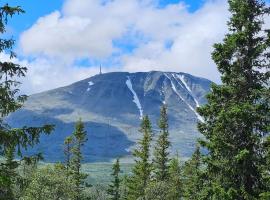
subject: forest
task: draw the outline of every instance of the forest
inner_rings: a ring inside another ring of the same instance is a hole
[[[208,103],[196,110],[203,119],[197,126],[202,136],[197,142],[196,148],[192,156],[186,161],[179,156],[171,155],[170,148],[171,144],[169,128],[170,122],[165,105],[160,108],[160,117],[158,122],[159,132],[157,140],[153,141],[152,123],[147,115],[143,116],[139,130],[140,138],[133,151],[134,164],[130,173],[124,174],[121,168],[121,157],[115,160],[111,170],[111,181],[109,185],[98,186],[86,181],[87,175],[81,170],[84,159],[82,150],[88,138],[85,129],[83,119],[79,119],[72,134],[63,141],[63,154],[66,159],[62,162],[39,166],[43,158],[41,153],[30,156],[24,155],[28,148],[34,146],[39,143],[41,135],[49,135],[54,129],[54,124],[45,124],[40,127],[23,127],[17,128],[11,127],[5,122],[5,118],[11,113],[21,108],[28,97],[20,93],[20,78],[27,75],[27,66],[22,66],[12,61],[16,56],[13,47],[16,41],[5,36],[7,25],[14,15],[24,14],[23,8],[6,4],[0,8],[0,52],[9,53],[10,61],[0,61],[0,155],[0,200],[7,200],[118,200],[262,200],[270,200],[270,90],[269,86],[270,66],[270,29],[265,28],[265,16],[270,15],[270,9],[264,1],[258,0],[228,0],[229,8],[231,15],[227,24],[228,32],[220,43],[215,43],[212,57],[221,75],[222,84],[212,84],[211,91],[207,96]]]

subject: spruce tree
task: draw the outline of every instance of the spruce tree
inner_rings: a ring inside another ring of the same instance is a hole
[[[73,141],[73,136],[69,136],[65,138],[64,144],[64,148],[65,162],[66,168],[68,172],[70,169],[70,165],[72,154],[72,150],[74,139]]]
[[[260,194],[260,199],[262,200],[266,200],[270,199],[270,136],[268,136],[265,141],[264,144],[265,149],[264,160],[265,161],[262,167],[262,173],[264,184],[266,187],[264,191]]]
[[[168,121],[167,108],[165,105],[161,107],[160,115],[160,119],[158,125],[160,129],[160,134],[157,140],[154,151],[153,165],[154,167],[155,179],[158,181],[165,181],[168,177],[169,179],[169,167],[168,165],[170,160],[169,157],[169,146],[170,148],[169,134],[168,127],[169,129]]]
[[[131,200],[137,199],[139,198],[144,199],[145,197],[145,191],[147,187],[148,182],[150,181],[150,177],[152,169],[152,165],[150,159],[150,147],[152,139],[152,130],[151,123],[148,116],[144,116],[141,123],[140,131],[143,135],[142,139],[139,140],[137,148],[134,150],[133,155],[135,158],[135,164],[132,170],[132,174],[128,182],[128,199]]]
[[[113,170],[112,174],[111,174],[113,178],[112,182],[109,186],[108,193],[110,195],[110,199],[113,200],[120,200],[120,188],[121,180],[119,176],[120,170],[120,166],[119,159],[117,159],[113,166]]]
[[[73,177],[74,181],[75,179],[76,191],[76,199],[79,200],[81,197],[81,185],[86,176],[85,174],[81,173],[81,167],[83,159],[82,148],[87,140],[87,134],[85,130],[84,129],[84,125],[80,118],[80,120],[76,123],[75,128],[75,129],[72,135],[74,138],[74,144],[71,150],[72,154],[71,162],[71,166],[70,166]]]
[[[169,195],[168,199],[173,200],[177,200],[181,198],[182,196],[183,188],[182,171],[182,167],[181,167],[179,158],[178,156],[172,159],[171,160],[169,164],[169,178],[168,183],[170,186]]]
[[[200,152],[200,148],[201,147],[197,146],[190,160],[186,161],[184,166],[183,169],[183,199],[190,200],[204,199],[201,197],[202,192],[204,179],[203,175],[202,166],[202,157]]]
[[[0,32],[1,36],[0,41],[0,53],[5,53],[10,55],[10,61],[0,61],[0,156],[7,158],[0,166],[0,199],[14,199],[14,195],[12,191],[12,185],[14,185],[14,177],[16,177],[15,170],[19,165],[19,162],[14,160],[15,156],[23,157],[21,150],[24,149],[26,150],[28,146],[33,146],[39,142],[39,138],[41,133],[49,134],[52,130],[54,126],[47,125],[35,128],[34,127],[12,128],[4,122],[4,118],[12,112],[13,112],[20,108],[27,97],[26,95],[20,95],[19,87],[20,83],[17,79],[25,76],[27,68],[13,62],[16,55],[12,50],[12,48],[15,42],[13,39],[7,39],[6,35],[5,35],[8,19],[16,14],[25,13],[20,6],[12,7],[7,4],[0,8]]]
[[[210,186],[206,189],[208,192],[208,199],[236,199],[240,200],[249,199],[258,199],[258,195],[265,186],[263,183],[260,168],[263,156],[263,147],[262,142],[264,137],[269,131],[269,99],[266,97],[269,92],[269,59],[270,31],[263,28],[265,15],[270,14],[270,10],[262,0],[229,0],[229,9],[232,15],[228,24],[229,28],[229,32],[225,37],[222,43],[214,44],[214,50],[212,57],[216,64],[221,75],[222,85],[213,84],[211,93],[207,97],[209,103],[198,109],[200,115],[204,118],[204,122],[199,124],[199,130],[205,137],[205,141],[201,142],[202,146],[207,148],[208,152],[205,161]]]

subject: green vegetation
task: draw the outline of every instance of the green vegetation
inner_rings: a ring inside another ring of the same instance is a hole
[[[161,109],[160,116],[159,125],[158,123],[160,130],[160,134],[157,140],[154,151],[154,157],[153,162],[155,170],[154,172],[155,174],[155,179],[158,181],[165,181],[169,176],[169,165],[168,167],[169,161],[169,152],[170,142],[168,136],[169,138],[169,129],[168,131],[169,126],[168,122],[167,109],[164,105]]]
[[[152,169],[152,165],[150,161],[150,144],[152,140],[152,130],[151,123],[147,115],[142,120],[141,127],[140,131],[143,135],[142,139],[138,142],[138,146],[135,150],[133,154],[135,158],[136,163],[132,170],[132,174],[130,178],[129,177],[128,188],[128,199],[136,199],[141,198],[145,196],[145,191],[149,181],[150,181],[150,177]]]
[[[199,109],[200,116],[204,117],[204,122],[198,124],[199,131],[205,136],[205,140],[199,143],[209,151],[204,157],[204,162],[206,174],[206,182],[203,187],[202,192],[206,199],[236,199],[240,200],[249,199],[258,199],[261,193],[266,191],[267,184],[263,180],[261,167],[265,160],[265,148],[263,144],[266,135],[269,134],[269,124],[270,120],[269,115],[269,96],[270,92],[269,85],[269,52],[270,30],[264,30],[263,25],[265,16],[270,14],[270,9],[266,7],[264,2],[256,0],[229,0],[230,11],[232,15],[228,24],[230,32],[224,38],[223,43],[215,44],[212,56],[221,74],[222,85],[212,85],[212,91],[207,97],[209,103]]]
[[[64,169],[62,165],[57,164],[53,166],[47,166],[43,168],[36,170],[36,172],[31,176],[28,187],[27,188],[24,192],[21,198],[21,199],[26,200],[31,200],[36,199],[34,200],[55,199],[75,199],[76,197],[76,185],[75,181],[71,178],[67,178],[68,174],[67,173]]]
[[[204,119],[197,127],[204,136],[190,159],[182,164],[178,156],[170,155],[169,126],[166,106],[162,107],[158,124],[160,131],[152,154],[151,147],[153,139],[152,126],[148,116],[144,116],[141,122],[140,131],[142,135],[133,153],[136,164],[131,166],[122,165],[118,158],[109,173],[106,164],[96,165],[96,169],[103,175],[111,173],[110,184],[96,185],[84,173],[83,156],[82,151],[87,138],[82,120],[77,121],[74,132],[64,142],[65,162],[38,167],[38,163],[42,158],[41,153],[30,157],[24,157],[21,150],[37,144],[41,133],[49,134],[54,127],[50,125],[45,125],[41,127],[10,128],[4,121],[4,117],[20,108],[27,97],[19,94],[17,78],[25,75],[26,68],[10,62],[0,62],[1,69],[0,96],[0,154],[3,158],[0,164],[0,200],[56,200],[60,199],[75,200],[103,200],[107,199],[120,200],[204,200],[253,200],[257,199],[266,200],[270,199],[270,138],[269,134],[270,124],[269,58],[270,30],[262,30],[264,15],[270,14],[270,10],[262,1],[254,0],[229,0],[229,4],[232,15],[228,24],[229,32],[222,43],[214,45],[213,59],[216,63],[221,74],[222,85],[212,85],[212,91],[208,96],[208,103],[197,110]],[[24,12],[20,7],[11,7],[7,5],[0,8],[0,32],[5,34],[5,27],[9,16]],[[9,52],[12,59],[15,55],[12,51],[13,40],[0,39],[0,52]],[[126,173],[130,167],[130,173]],[[120,170],[125,168],[124,173]]]
[[[84,129],[84,125],[80,119],[76,124],[75,126],[75,130],[72,135],[73,139],[73,145],[71,149],[71,159],[69,165],[66,166],[66,167],[69,171],[71,178],[75,181],[76,189],[76,198],[77,200],[81,199],[82,194],[82,190],[81,186],[86,176],[85,174],[81,173],[81,166],[83,158],[82,153],[81,151],[85,141],[87,140],[86,136],[86,132]],[[69,137],[66,139],[69,140]]]
[[[39,142],[39,138],[41,133],[49,134],[52,130],[54,126],[47,125],[40,127],[33,127],[11,128],[5,123],[4,118],[10,113],[15,111],[21,107],[23,102],[28,98],[24,95],[20,95],[18,87],[21,83],[16,80],[19,78],[25,76],[27,68],[14,63],[12,61],[8,62],[0,62],[1,71],[0,76],[0,155],[4,157],[5,161],[0,164],[0,199],[11,200],[15,199],[20,194],[17,187],[22,178],[17,171],[21,161],[15,160],[15,156],[19,156],[22,160],[26,160],[22,154],[22,149],[26,150],[28,146],[33,146]],[[7,5],[0,8],[0,33],[4,34],[6,31],[6,25],[9,17],[11,17],[16,14],[19,14],[25,12],[19,7],[11,7]],[[16,57],[15,53],[11,50],[14,44],[14,39],[9,39],[1,38],[0,43],[0,53],[4,52],[9,54],[11,59]],[[20,187],[25,188],[24,183]]]
[[[119,160],[118,158],[113,166],[113,174],[112,172],[113,179],[112,183],[109,185],[108,194],[110,195],[110,199],[113,200],[119,200],[120,198],[120,185],[121,181],[119,176],[120,170],[120,165]]]

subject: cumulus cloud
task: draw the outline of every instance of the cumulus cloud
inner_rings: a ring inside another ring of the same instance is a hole
[[[171,44],[168,48],[165,41],[171,38],[166,38],[162,40],[156,39],[139,46],[132,55],[123,56],[123,62],[126,70],[131,71],[136,70],[136,66],[140,66],[140,69],[144,71],[153,70],[182,71],[208,78],[217,82],[219,81],[219,74],[211,58],[212,47],[214,43],[221,41],[226,32],[226,20],[228,19],[229,15],[227,11],[227,4],[223,1],[218,1],[214,2],[207,2],[201,9],[194,13],[189,13],[186,17],[184,22],[174,29],[168,26],[162,27],[164,32],[172,32],[173,36],[170,40]]]
[[[1,61],[11,61],[20,65],[28,68],[26,77],[22,77],[17,80],[23,83],[20,87],[21,92],[28,95],[41,92],[47,90],[53,89],[57,87],[61,87],[80,80],[87,78],[96,74],[99,72],[99,66],[93,66],[90,68],[78,66],[71,65],[68,63],[63,62],[59,60],[42,58],[38,58],[30,61],[23,59],[14,58],[11,60],[8,54],[2,53],[1,52],[0,57]],[[107,69],[103,72],[108,72],[112,69]]]
[[[83,59],[88,59],[89,63],[93,62],[107,63],[113,60],[108,71],[118,70],[125,71],[148,71],[152,70],[175,71],[181,71],[208,78],[214,81],[219,81],[219,76],[215,66],[211,59],[212,44],[221,41],[226,31],[226,22],[229,16],[227,9],[227,4],[225,0],[209,0],[199,9],[192,13],[188,11],[188,6],[181,2],[177,4],[170,4],[161,8],[157,5],[157,1],[150,0],[146,1],[136,0],[66,0],[61,10],[42,17],[29,29],[22,33],[20,39],[20,47],[26,59],[29,56],[35,60],[27,61],[29,71],[26,83],[28,91],[40,91],[60,86],[88,77],[97,72],[97,67],[93,66],[85,67],[75,66],[76,61]]]

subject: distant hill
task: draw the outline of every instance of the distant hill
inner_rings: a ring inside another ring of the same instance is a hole
[[[148,114],[152,122],[155,135],[159,134],[156,125],[158,120],[160,107],[165,103],[168,105],[170,132],[173,152],[179,151],[180,155],[185,156],[190,156],[193,150],[195,141],[199,136],[196,126],[197,121],[202,119],[196,112],[196,107],[206,103],[205,95],[210,91],[210,87],[211,81],[184,73],[164,72],[154,71],[152,72],[143,72],[133,73],[119,72],[97,75],[70,85],[30,96],[23,108],[10,115],[6,120],[14,127],[19,127],[24,125],[35,126],[41,125],[45,123],[56,124],[55,132],[49,136],[42,136],[40,144],[35,148],[30,150],[30,152],[43,152],[46,161],[58,161],[63,159],[62,146],[65,137],[72,133],[74,126],[74,122],[80,118],[84,121],[88,132],[88,140],[84,148],[85,158],[85,162],[105,162],[117,157],[125,157],[128,161],[130,157],[130,149],[134,146],[134,142],[140,137],[138,130],[141,116]]]

